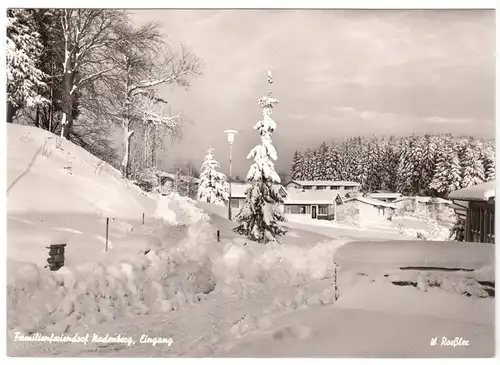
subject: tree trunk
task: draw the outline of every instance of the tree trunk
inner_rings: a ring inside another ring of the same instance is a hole
[[[146,122],[146,124],[144,127],[144,141],[143,145],[144,151],[144,159],[146,167],[146,168],[150,167],[149,164],[150,163],[149,156],[149,126]]]
[[[129,167],[130,145],[130,140],[134,132],[130,130],[130,125],[129,121],[127,121],[122,124],[123,128],[124,136],[123,134],[124,140],[124,146],[123,157],[121,167],[123,177],[128,178],[129,171]]]
[[[11,102],[7,102],[7,123],[13,123],[13,120],[19,108],[15,107]]]
[[[157,131],[157,127],[154,123],[152,126],[152,137],[151,156],[151,165],[152,167],[156,167],[156,157]]]
[[[35,121],[35,125],[38,129],[40,126],[40,107],[38,104],[36,108]]]
[[[73,125],[73,95],[72,91],[73,85],[73,75],[71,72],[67,72],[64,74],[63,85],[63,114],[61,124],[62,125],[61,132],[61,137],[67,138],[71,129]]]

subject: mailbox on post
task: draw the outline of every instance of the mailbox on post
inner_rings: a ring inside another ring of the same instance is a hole
[[[64,258],[65,248],[66,244],[55,244],[48,247],[49,251],[49,258],[47,259],[48,265],[51,271],[55,271],[59,270],[63,265],[64,267],[64,262],[65,256]]]

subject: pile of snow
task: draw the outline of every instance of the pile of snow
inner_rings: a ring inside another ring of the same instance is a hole
[[[223,283],[232,290],[240,290],[244,291],[264,285],[267,289],[274,288],[279,288],[285,285],[301,285],[314,281],[328,279],[333,283],[336,266],[334,262],[334,254],[338,248],[348,242],[342,239],[321,242],[309,247],[300,247],[293,245],[285,245],[277,243],[269,243],[265,245],[248,242],[244,239],[235,239],[224,243],[221,257],[214,262],[213,271],[218,283]]]
[[[165,196],[159,196],[157,203],[157,207],[154,216],[163,220],[171,224],[189,225],[202,220],[208,220],[209,216],[205,211],[197,206],[198,202],[190,198],[189,198],[173,192]]]
[[[22,333],[37,332],[43,333],[75,331],[79,326],[96,324],[121,318],[167,312],[202,301],[206,294],[216,289],[246,297],[257,290],[270,290],[288,285],[305,284],[325,279],[333,289],[335,266],[332,255],[345,241],[337,240],[318,243],[312,247],[302,248],[297,246],[273,244],[264,245],[239,239],[217,241],[215,228],[204,211],[195,206],[196,202],[188,198],[171,195],[160,202],[157,212],[159,218],[155,227],[145,225],[141,232],[153,236],[148,248],[125,258],[120,256],[113,262],[93,262],[62,268],[55,273],[31,263],[9,262],[8,300],[8,329]],[[333,301],[333,291],[329,291],[329,299],[317,299],[324,302]],[[33,301],[44,304],[34,309]]]
[[[211,224],[201,221],[188,228],[184,233],[184,238],[158,240],[156,246],[110,265],[99,262],[91,262],[73,267],[64,267],[55,273],[31,263],[9,262],[8,299],[8,329],[25,333],[33,332],[48,333],[55,332],[60,333],[72,330],[83,324],[90,325],[125,317],[167,312],[200,300],[202,295],[214,290],[215,282],[212,274],[210,257],[213,251],[218,257]],[[163,225],[164,232],[175,230],[175,226]],[[33,307],[33,302],[44,304]]]

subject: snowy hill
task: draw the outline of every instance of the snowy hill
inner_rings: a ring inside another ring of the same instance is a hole
[[[117,170],[102,161],[85,150],[42,129],[14,124],[9,124],[7,130],[7,161],[8,212],[14,214],[29,212],[54,213],[58,212],[96,214],[125,218],[138,218],[144,212],[151,212],[155,206],[153,201],[144,195],[138,187],[128,184]]]

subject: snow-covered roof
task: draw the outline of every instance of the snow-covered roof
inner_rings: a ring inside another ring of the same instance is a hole
[[[251,186],[250,184],[234,183],[235,182],[231,183],[231,196],[234,198],[244,198],[245,196],[246,190]]]
[[[462,189],[451,192],[448,196],[448,198],[453,200],[472,201],[487,201],[492,198],[495,198],[495,180],[484,183]]]
[[[310,181],[302,180],[293,180],[289,183],[295,183],[304,186],[361,186],[359,183],[350,181],[340,181],[320,180],[314,181],[308,180]]]
[[[246,194],[246,190],[252,185],[248,183],[238,183],[232,182],[231,185],[231,194],[232,198],[245,198]],[[283,190],[284,194],[288,194],[288,192],[283,187]]]
[[[347,203],[353,201],[358,201],[375,206],[380,206],[389,208],[396,209],[396,208],[395,204],[391,203],[384,202],[380,200],[367,197],[364,197],[359,196],[351,198],[350,198],[344,201]]]
[[[288,195],[285,200],[285,204],[333,204],[335,200],[339,196],[338,192],[329,190],[308,190],[304,191],[292,189],[288,191]]]
[[[396,203],[407,200],[414,200],[421,203],[427,203],[431,202],[437,204],[449,204],[453,203],[449,200],[437,197],[421,196],[404,196],[402,197],[397,199],[392,202]]]
[[[334,200],[339,196],[338,192],[329,190],[308,190],[304,191],[293,189],[285,191],[287,195],[283,202],[286,204],[333,204]],[[246,190],[251,186],[251,184],[231,183],[231,196],[234,198],[244,198]]]
[[[368,197],[373,198],[398,198],[402,196],[402,194],[401,193],[389,192],[373,192],[375,193],[371,193],[367,194]]]

